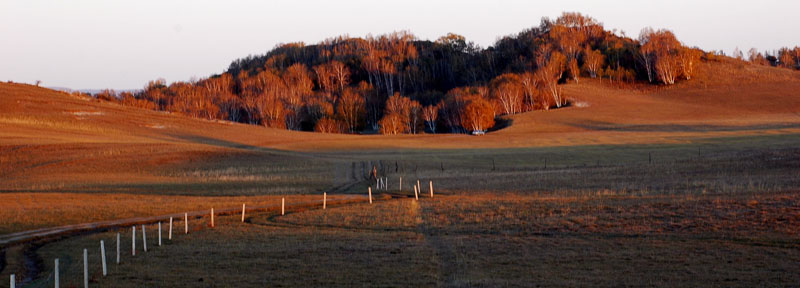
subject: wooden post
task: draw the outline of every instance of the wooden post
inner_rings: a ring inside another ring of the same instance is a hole
[[[372,200],[372,191],[371,187],[368,187],[368,194],[369,198],[369,202],[371,205],[373,201]]]
[[[162,230],[161,223],[159,220],[158,225],[158,246],[162,246]]]
[[[116,256],[116,264],[119,264],[120,262],[120,233],[117,233],[117,238],[116,245],[117,243]]]
[[[145,226],[146,225],[142,224],[142,230],[143,248],[144,252],[147,252],[147,246],[146,235]]]
[[[416,185],[417,188],[419,193],[421,194],[421,187],[419,179],[418,178]]]
[[[433,198],[434,192],[432,184],[432,181],[429,182],[430,192],[430,197]]]
[[[100,240],[101,259],[102,267],[102,275],[105,276],[107,275],[107,270],[106,261],[104,244],[104,240]]]
[[[210,213],[211,219],[211,226],[213,229],[214,225],[214,208],[211,208],[211,215]]]
[[[282,216],[285,215],[285,198],[282,198],[281,209],[281,214]]]
[[[403,176],[399,177],[399,190],[402,191],[402,177]]]
[[[327,197],[327,193],[325,192],[324,191],[323,198],[323,208],[325,211],[326,207]]]
[[[15,279],[15,275],[13,274],[12,274],[10,276],[10,286],[11,288],[15,288],[15,281],[16,283]]]
[[[136,254],[136,249],[135,245],[136,239],[136,228],[135,226],[136,225],[132,226],[132,256],[135,256]]]
[[[185,213],[185,222],[184,220],[185,226],[185,234],[188,234],[188,213]]]
[[[418,195],[419,195],[417,186],[416,185],[414,186],[415,200],[418,200]]]
[[[242,210],[242,215],[241,220],[244,224],[245,218],[245,213],[246,205],[244,202],[242,206],[243,207]]]
[[[170,217],[169,225],[168,238],[170,241],[172,238],[172,233],[173,221],[173,217]]]
[[[54,261],[54,286],[55,288],[59,288],[60,284],[59,264],[59,260],[57,257]]]
[[[83,264],[84,284],[84,288],[88,288],[88,254],[87,249],[84,249],[83,252]]]

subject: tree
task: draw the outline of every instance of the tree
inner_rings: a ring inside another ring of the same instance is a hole
[[[699,62],[700,58],[702,54],[702,50],[689,48],[680,48],[678,54],[678,58],[681,74],[686,80],[690,80],[694,74],[695,68],[695,63]]]
[[[471,97],[468,101],[464,109],[464,112],[462,116],[463,120],[463,125],[466,130],[475,132],[476,131],[485,131],[494,126],[494,108],[489,101],[478,97]]]
[[[350,72],[348,67],[344,64],[340,62],[334,60],[329,63],[330,69],[333,74],[332,80],[334,85],[338,87],[339,91],[343,91],[350,83]]]
[[[592,50],[588,45],[584,50],[584,70],[589,74],[591,78],[597,78],[598,72],[602,69],[605,60],[605,56],[601,52],[596,50]]]
[[[658,77],[661,82],[668,85],[672,85],[680,74],[680,68],[679,54],[683,47],[672,32],[666,29],[662,29],[657,31],[650,30],[648,35],[644,35],[646,40],[641,47],[642,50],[647,51],[654,56],[653,66]]]
[[[755,48],[751,48],[748,52],[748,59],[751,63],[761,65],[767,65],[768,63],[765,57],[764,57],[762,53],[758,52],[759,51]]]
[[[788,48],[784,47],[779,50],[778,55],[780,66],[786,68],[794,69],[796,64],[794,57],[794,51]]]
[[[439,106],[437,105],[428,105],[423,108],[423,117],[427,125],[430,132],[435,134],[436,132],[436,121],[438,120],[438,116]]]
[[[283,73],[282,78],[286,88],[286,92],[283,96],[283,101],[286,108],[286,128],[294,130],[299,130],[302,119],[302,111],[304,104],[304,100],[312,93],[313,85],[309,72],[305,65],[301,63],[297,63],[292,65]]]
[[[316,75],[317,83],[321,90],[325,91],[330,95],[339,94],[349,83],[349,71],[343,63],[336,61],[333,61],[315,66],[313,69]]]
[[[495,100],[499,105],[501,107],[504,114],[515,114],[521,111],[523,99],[523,89],[519,77],[515,74],[507,73],[499,76],[492,80],[490,84],[490,92],[491,98]]]
[[[522,87],[525,111],[530,111],[534,109],[538,101],[537,98],[539,97],[538,88],[538,81],[536,75],[530,72],[524,72],[519,76],[520,84]]]
[[[646,43],[650,42],[652,35],[656,32],[650,27],[646,27],[641,30],[639,37],[639,41],[640,47],[636,53],[637,59],[644,68],[649,82],[654,82],[654,70],[655,52],[652,45],[648,46]]]
[[[387,135],[392,135],[406,133],[408,132],[408,127],[403,116],[397,113],[389,113],[384,116],[379,122],[380,128],[379,133]]]
[[[346,88],[343,92],[336,106],[336,113],[344,122],[349,132],[352,133],[356,131],[361,125],[365,111],[364,98],[351,88]]]
[[[406,127],[397,133],[417,133],[422,123],[422,108],[419,102],[410,99],[410,98],[402,96],[397,92],[386,101],[386,108],[384,114],[384,119],[390,115],[393,117],[392,121],[401,121]],[[396,132],[394,129],[390,131]]]
[[[742,51],[737,47],[733,50],[732,57],[738,60],[744,60],[744,56]]]
[[[561,89],[558,85],[558,82],[563,75],[566,59],[564,55],[557,51],[552,51],[549,55],[546,63],[537,70],[536,77],[541,84],[543,89],[547,95],[551,96],[556,107],[560,107],[564,104]],[[549,109],[549,105],[545,105],[545,109]]]
[[[323,117],[316,124],[314,130],[315,132],[328,133],[343,133],[347,129],[342,121],[327,117]]]

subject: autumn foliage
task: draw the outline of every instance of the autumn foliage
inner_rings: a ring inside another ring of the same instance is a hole
[[[97,97],[137,107],[181,113],[192,117],[233,121],[276,128],[334,133],[378,132],[383,134],[485,131],[493,127],[496,117],[536,110],[559,108],[570,103],[561,86],[565,83],[576,82],[583,76],[606,79],[611,83],[642,81],[672,85],[683,79],[690,80],[704,52],[683,46],[671,31],[647,29],[635,40],[604,29],[599,21],[578,13],[565,13],[556,20],[543,19],[541,25],[498,40],[493,46],[483,49],[459,35],[449,34],[434,41],[421,40],[406,31],[362,38],[336,37],[314,45],[299,43],[282,44],[263,55],[251,56],[234,61],[225,73],[196,81],[167,83],[163,80],[150,81],[142,91],[120,95],[106,93]],[[781,50],[778,62],[783,66],[792,68],[799,63],[800,48]]]

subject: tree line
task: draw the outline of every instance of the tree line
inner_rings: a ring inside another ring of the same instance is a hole
[[[300,43],[281,44],[263,55],[251,56],[233,61],[226,72],[203,79],[168,84],[162,79],[149,82],[141,91],[116,95],[110,90],[97,97],[143,108],[180,113],[199,118],[225,120],[277,128],[332,133],[353,133],[376,132],[387,134],[416,133],[466,133],[491,129],[497,117],[529,111],[559,108],[570,104],[560,86],[569,81],[579,82],[581,77],[602,78],[617,83],[641,82],[664,85],[691,79],[697,64],[705,54],[700,49],[684,47],[669,30],[644,29],[636,40],[605,29],[597,20],[579,13],[564,13],[554,21],[544,17],[539,26],[501,38],[492,46],[484,49],[456,34],[449,34],[434,41],[421,40],[406,31],[359,38],[343,36],[327,39],[315,45]]]

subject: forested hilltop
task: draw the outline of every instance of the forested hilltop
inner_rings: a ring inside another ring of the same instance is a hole
[[[359,133],[376,131],[385,134],[451,132],[455,133],[482,132],[492,128],[498,116],[537,110],[546,110],[570,105],[559,85],[569,81],[580,81],[580,77],[602,78],[621,86],[636,82],[666,85],[691,79],[698,61],[720,57],[720,53],[703,51],[683,46],[669,30],[644,29],[636,40],[605,30],[599,21],[579,13],[565,13],[556,20],[543,19],[540,25],[500,39],[492,46],[484,49],[456,34],[449,34],[433,41],[419,39],[407,31],[363,38],[341,36],[313,45],[298,43],[282,44],[263,55],[251,56],[234,61],[225,73],[194,81],[168,84],[163,80],[150,81],[142,91],[136,93],[105,91],[96,97],[143,108],[176,112],[199,118],[226,120],[270,127],[331,133]],[[751,52],[750,60],[794,68],[800,57],[800,48],[781,50],[778,57]]]

